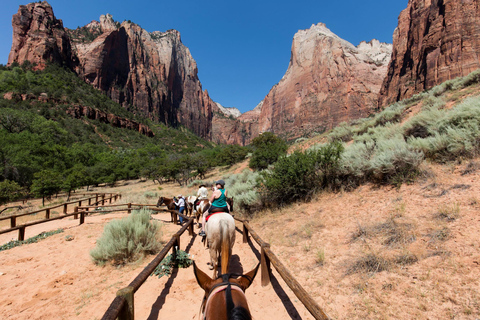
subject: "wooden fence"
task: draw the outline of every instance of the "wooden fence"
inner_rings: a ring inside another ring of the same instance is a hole
[[[73,216],[76,220],[80,214],[80,224],[84,224],[85,215],[89,214],[88,210],[84,211],[78,211],[83,202],[88,202],[89,205],[97,206],[104,205],[106,201],[111,202],[121,198],[121,194],[111,194],[107,196],[109,194],[95,194],[95,196],[70,202],[64,203],[59,205],[21,214],[8,216],[0,218],[1,221],[10,219],[10,228],[4,230],[0,230],[0,234],[2,234],[18,230],[18,240],[23,242],[25,235],[25,231],[26,227],[61,219]],[[45,212],[45,219],[34,221],[20,225],[17,225],[17,218],[20,217],[35,214]],[[63,215],[52,218],[50,217],[52,209],[63,207]],[[68,205],[77,204],[79,205],[74,207],[74,213],[67,213]]]
[[[115,298],[103,316],[101,320],[134,320],[134,294],[152,273],[166,256],[170,249],[174,248],[172,255],[176,254],[176,248],[180,248],[180,236],[188,229],[190,235],[193,235],[193,228],[194,218],[183,215],[174,210],[169,210],[154,208],[150,210],[163,211],[171,212],[172,222],[177,223],[177,215],[180,215],[188,221],[171,239],[158,255],[144,269],[128,286],[118,291]],[[272,270],[270,266],[273,266],[296,296],[305,306],[315,319],[320,320],[330,320],[328,316],[292,275],[271,250],[270,245],[262,240],[249,224],[248,220],[234,219],[243,224],[243,242],[248,244],[248,237],[251,236],[261,248],[261,283],[263,287],[269,284]],[[151,205],[129,204],[129,208],[133,206],[138,206],[142,207],[147,206],[154,207]]]

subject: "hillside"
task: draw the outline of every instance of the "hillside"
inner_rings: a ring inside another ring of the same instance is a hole
[[[182,127],[175,129],[145,118],[132,106],[126,109],[114,102],[103,93],[84,82],[71,71],[54,64],[49,64],[42,70],[37,70],[35,65],[25,63],[21,66],[0,67],[0,136],[3,143],[0,147],[1,162],[0,169],[0,203],[28,196],[47,197],[61,190],[69,192],[81,186],[111,183],[124,179],[133,179],[141,177],[153,179],[173,179],[182,184],[214,166],[243,160],[247,151],[238,146],[217,146]]]

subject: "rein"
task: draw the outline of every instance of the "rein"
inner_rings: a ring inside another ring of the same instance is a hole
[[[245,293],[241,287],[238,284],[229,282],[231,281],[228,280],[234,276],[238,276],[246,278],[249,282],[249,286],[253,282],[252,278],[246,275],[228,274],[223,274],[216,279],[222,278],[222,282],[217,284],[212,287],[208,296],[204,297],[204,302],[203,307],[204,305],[203,319],[206,320],[206,316],[210,301],[212,300],[214,296],[220,292],[225,291],[226,299],[226,306],[227,316],[228,318],[235,306],[233,302],[232,294],[231,290],[235,290],[239,292],[246,298]]]

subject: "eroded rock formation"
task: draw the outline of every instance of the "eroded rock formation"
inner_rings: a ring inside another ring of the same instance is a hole
[[[75,118],[79,119],[83,117],[93,120],[98,120],[103,123],[110,124],[115,127],[133,130],[138,132],[149,137],[153,137],[154,135],[153,131],[147,126],[138,122],[116,116],[116,115],[107,113],[87,106],[74,106],[67,109],[67,114]]]
[[[404,99],[430,88],[447,80],[466,75],[480,67],[479,55],[480,51],[480,5],[478,0],[409,0],[407,8],[402,11],[398,19],[398,25],[393,36],[393,52],[387,75],[382,86],[379,99],[379,106],[384,106],[396,101]]]

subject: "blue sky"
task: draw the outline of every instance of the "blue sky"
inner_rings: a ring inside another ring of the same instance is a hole
[[[207,89],[212,99],[226,107],[237,107],[242,113],[253,109],[268,93],[273,86],[279,82],[288,67],[293,37],[298,30],[308,29],[312,24],[325,23],[329,29],[340,37],[356,45],[363,41],[377,39],[383,42],[392,43],[393,31],[397,25],[400,12],[407,7],[408,0],[350,0],[336,1],[328,0],[264,1],[260,0],[226,1],[171,0],[167,1],[83,0],[79,1],[49,0],[56,17],[63,20],[64,26],[71,29],[88,24],[92,20],[99,20],[100,15],[110,13],[116,21],[130,20],[150,32],[174,29],[180,31],[184,45],[188,47],[197,63],[199,76],[203,89]],[[0,0],[0,63],[6,65],[12,42],[11,16],[17,12],[19,6],[30,2],[15,0]]]

